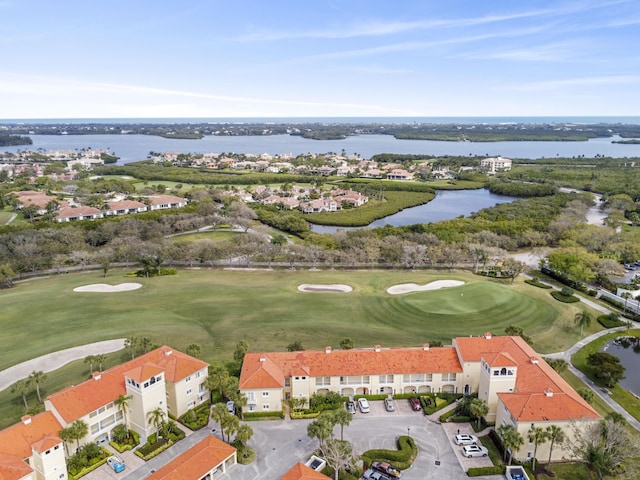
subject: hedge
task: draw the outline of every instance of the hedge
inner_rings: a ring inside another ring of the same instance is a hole
[[[575,303],[581,301],[576,297],[572,295],[570,296],[566,296],[561,293],[561,292],[557,291],[553,291],[551,292],[550,292],[554,299],[555,299],[563,303]]]
[[[361,456],[366,465],[370,465],[374,461],[381,461],[391,463],[398,469],[403,470],[409,469],[417,456],[418,450],[412,437],[406,436],[400,436],[397,441],[397,443],[399,450],[391,450],[375,449],[364,452]]]
[[[535,280],[528,279],[524,281],[526,283],[533,286],[544,289],[552,289],[553,287],[549,285],[545,284]]]
[[[320,411],[316,412],[309,412],[305,411],[299,412],[290,411],[290,418],[293,419],[308,419],[317,418],[321,413]]]
[[[456,414],[456,409],[451,409],[451,410],[443,414],[439,417],[439,421],[442,423],[446,423],[448,421],[455,421],[453,420],[449,420],[449,418],[454,417]]]
[[[68,472],[68,476],[70,480],[76,480],[100,467],[106,463],[111,454],[108,450],[103,447],[100,448],[105,456],[101,459],[90,465],[83,468],[75,474]]]
[[[354,400],[357,400],[356,401],[360,398],[365,398],[368,400],[372,401],[376,401],[383,400],[389,397],[389,395],[387,394],[370,394],[366,395],[355,395]]]
[[[267,412],[249,412],[243,413],[243,419],[248,421],[255,420],[264,420],[279,419],[283,419],[284,415],[283,411],[269,411]]]
[[[504,475],[506,471],[506,468],[503,464],[498,466],[482,467],[474,467],[468,469],[467,474],[470,477],[484,476],[497,475]]]
[[[171,446],[173,443],[172,441],[166,438],[162,438],[162,439],[153,443],[147,444],[144,445],[135,451],[135,455],[141,458],[146,461],[154,457]]]
[[[603,327],[608,329],[610,328],[614,328],[622,326],[624,326],[627,324],[625,322],[619,319],[610,318],[608,315],[600,315],[597,319],[598,323],[600,323]]]
[[[181,416],[178,420],[179,422],[194,431],[196,431],[208,425],[210,410],[210,406],[208,402],[195,408],[191,409]]]

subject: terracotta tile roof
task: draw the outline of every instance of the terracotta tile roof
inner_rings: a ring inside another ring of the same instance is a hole
[[[454,340],[463,362],[480,362],[483,357],[488,363],[490,358],[496,360],[501,356],[509,356],[509,361],[513,360],[515,364],[491,366],[517,366],[515,392],[499,394],[499,396],[514,418],[519,421],[544,421],[547,416],[557,420],[579,418],[599,418],[598,413],[556,372],[520,337],[501,336],[482,337],[461,337]],[[554,406],[548,413],[539,407],[542,405]],[[554,391],[553,397],[546,397],[545,391]]]
[[[146,208],[145,204],[141,202],[130,200],[123,200],[121,201],[116,201],[108,202],[108,206],[110,210],[117,210],[124,209],[126,210],[131,209]]]
[[[137,382],[141,382],[162,373],[163,369],[156,365],[151,363],[146,363],[144,364],[122,373],[127,377]]]
[[[20,480],[30,475],[34,470],[20,458],[6,454],[0,454],[0,480]]]
[[[124,373],[150,363],[164,371],[166,381],[174,383],[208,366],[206,362],[202,361],[166,346],[159,348],[125,363],[102,372],[98,380],[91,379],[76,386],[72,386],[48,396],[47,398],[66,422],[69,423],[113,401],[126,392],[124,377]]]
[[[148,196],[149,203],[152,205],[173,204],[186,203],[187,201],[186,199],[181,197],[169,195],[159,195],[155,196]]]
[[[561,421],[585,419],[596,419],[600,418],[598,414],[570,395],[563,393],[554,393],[551,397],[543,392],[541,393],[499,393],[498,396],[515,419],[520,422]]]
[[[310,468],[301,463],[298,463],[288,471],[285,475],[280,478],[280,480],[326,480],[331,478]]]
[[[24,420],[0,431],[0,450],[3,454],[12,455],[23,460],[32,455],[32,448],[35,444],[40,447],[46,444],[50,447],[63,442],[56,435],[62,428],[62,426],[51,412],[44,412],[32,417],[23,417]]]
[[[61,438],[56,435],[52,433],[52,434],[46,436],[36,442],[32,445],[32,449],[40,453],[44,452],[52,448],[56,445],[62,443]]]
[[[66,206],[59,209],[56,214],[56,218],[69,218],[92,215],[100,215],[102,214],[101,210],[93,207],[88,206],[72,207]]]
[[[490,353],[486,355],[482,355],[487,364],[493,367],[501,367],[518,366],[518,364],[509,353],[504,353],[501,352],[497,353]]]
[[[220,465],[228,458],[236,452],[235,448],[211,436],[209,436],[198,443],[149,476],[148,475],[147,480],[199,480],[202,478],[215,467]]]
[[[337,376],[393,374],[463,372],[456,351],[450,347],[440,347],[426,350],[422,348],[383,348],[378,351],[371,349],[332,350],[330,354],[322,351],[246,353],[240,379],[240,388],[275,388],[282,387],[286,378],[296,375],[308,375],[312,377],[325,376]],[[261,380],[269,380],[271,386],[260,384]],[[265,358],[264,362],[259,361],[260,357]]]

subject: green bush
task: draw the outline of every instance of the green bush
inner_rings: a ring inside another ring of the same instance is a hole
[[[446,423],[448,421],[455,421],[453,420],[449,420],[450,418],[455,416],[456,414],[456,409],[453,409],[443,414],[439,417],[439,421],[442,423]]]
[[[317,418],[322,413],[319,411],[315,412],[311,412],[308,410],[306,410],[302,412],[298,412],[290,411],[290,415],[291,419],[304,419]]]
[[[625,322],[620,320],[618,314],[610,314],[608,315],[602,315],[597,318],[598,323],[599,323],[605,328],[614,328],[626,325]]]
[[[499,466],[481,467],[473,467],[468,469],[467,474],[470,477],[484,476],[497,475],[504,475],[506,471],[505,465],[497,465]]]
[[[384,399],[388,398],[388,394],[370,394],[368,395],[355,395],[354,400],[357,400],[356,401],[360,398],[366,398],[367,400],[374,401],[384,400]]]
[[[391,450],[375,449],[367,451],[362,454],[363,461],[369,466],[373,461],[381,461],[391,463],[397,468],[401,470],[406,470],[411,466],[417,455],[418,451],[413,438],[406,436],[402,436],[397,439],[398,450]]]
[[[258,420],[275,419],[279,418],[281,419],[285,417],[283,411],[276,411],[268,412],[247,412],[243,413],[243,419],[249,421],[254,420]]]
[[[544,289],[552,289],[553,287],[549,285],[539,282],[541,281],[530,279],[525,280],[525,284],[526,283],[533,286]]]
[[[188,411],[179,418],[178,421],[192,430],[198,430],[204,427],[208,424],[210,409],[210,405],[206,403]]]
[[[563,303],[574,303],[579,302],[579,299],[573,295],[567,296],[558,291],[554,291],[550,292],[553,298]]]
[[[458,415],[450,417],[449,421],[455,423],[467,423],[471,422],[471,416]]]

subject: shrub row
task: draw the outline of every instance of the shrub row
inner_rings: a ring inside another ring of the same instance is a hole
[[[618,318],[612,318],[608,315],[600,315],[597,319],[598,323],[600,323],[603,327],[608,329],[610,328],[614,328],[627,325],[623,321]]]
[[[544,289],[552,289],[553,287],[549,285],[542,283],[539,281],[531,279],[529,279],[525,280],[525,284],[526,283],[533,286]]]
[[[398,450],[393,450],[375,449],[367,451],[362,454],[363,461],[369,466],[375,460],[391,463],[395,467],[401,470],[406,470],[411,466],[417,455],[417,447],[413,439],[408,436],[400,436],[397,441]]]
[[[616,300],[606,295],[602,295],[599,299],[603,301],[624,311],[624,303]],[[640,315],[636,314],[630,310],[626,310],[625,316],[634,320],[640,321]]]
[[[186,426],[194,431],[198,430],[206,426],[208,423],[210,411],[210,405],[206,403],[188,411],[179,418],[179,422]]]
[[[310,410],[304,410],[306,411],[298,412],[290,411],[290,415],[291,419],[306,419],[317,418],[321,413],[320,411],[312,412],[308,411]]]
[[[552,297],[557,300],[563,303],[574,303],[579,302],[579,298],[576,297],[572,295],[568,296],[563,295],[561,292],[557,291],[553,290],[555,291],[550,292]]]
[[[365,398],[368,400],[372,401],[383,400],[389,397],[388,396],[387,394],[370,394],[368,395],[355,395],[354,399],[357,401],[360,398]]]
[[[497,465],[499,466],[481,467],[473,467],[468,469],[467,474],[470,477],[484,476],[497,475],[504,475],[506,471],[506,467],[503,465]]]
[[[142,446],[135,451],[136,455],[145,460],[151,458],[159,453],[169,447],[173,443],[167,438],[161,438],[161,439],[152,443],[148,443]]]
[[[283,411],[276,411],[270,412],[247,412],[243,413],[243,419],[248,421],[252,420],[279,419],[285,418]]]

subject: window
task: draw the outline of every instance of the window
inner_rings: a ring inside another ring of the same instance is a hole
[[[331,377],[327,376],[323,377],[316,377],[316,381],[315,382],[316,386],[329,386],[331,383]]]
[[[189,407],[187,408],[191,408],[195,406],[195,401],[192,401],[188,402],[187,406]]]
[[[383,384],[387,384],[395,382],[394,381],[394,375],[380,375],[379,378],[379,383]]]
[[[196,371],[195,377],[198,378],[201,376],[201,372],[199,370],[197,373]]]
[[[255,401],[255,392],[248,392],[247,397],[248,401],[253,402]]]
[[[290,387],[291,385],[291,380],[288,376],[286,379],[285,377],[285,387]]]
[[[90,425],[90,430],[91,434],[95,434],[98,433],[99,429],[99,424],[97,423]]]
[[[263,410],[269,410],[269,404],[263,404],[262,407]]]
[[[188,389],[186,393],[188,395],[190,395],[192,393],[192,389]]]
[[[149,386],[149,382],[145,382],[144,384],[144,388],[150,387]]]
[[[267,391],[263,391],[262,393],[262,397],[267,397],[269,396],[269,392]]]
[[[188,376],[185,378],[185,382],[189,382],[191,380],[191,376]]]
[[[451,382],[456,381],[456,373],[443,373],[442,376],[442,381],[445,382]]]
[[[155,377],[151,377],[149,381],[149,384],[152,385],[156,383],[156,379]]]
[[[255,406],[253,405],[248,405],[248,408],[250,412],[256,411],[255,410]]]

